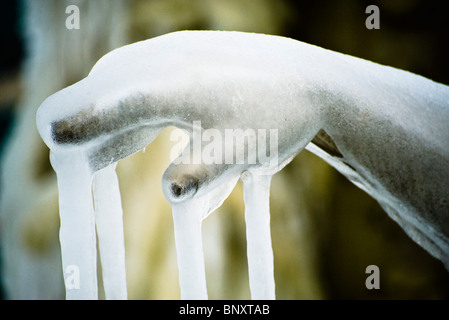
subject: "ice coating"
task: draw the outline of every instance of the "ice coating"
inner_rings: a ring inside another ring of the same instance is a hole
[[[153,140],[163,127],[171,125],[190,130],[193,121],[201,120],[202,129],[278,129],[279,166],[272,167],[264,162],[253,166],[232,164],[171,165],[164,174],[163,187],[165,195],[176,206],[207,195],[223,185],[228,185],[246,171],[262,167],[269,176],[280,169],[305,147],[325,160],[378,201],[389,215],[418,243],[448,266],[449,262],[449,196],[447,191],[449,176],[449,87],[420,76],[282,37],[236,32],[189,31],[173,33],[117,49],[100,59],[87,78],[49,97],[40,107],[37,116],[38,131],[54,155],[70,154],[76,150],[80,158],[75,167],[65,166],[55,168],[61,180],[76,179],[64,171],[82,170],[78,184],[87,188],[89,175],[143,148]],[[61,220],[77,211],[66,204],[80,202],[72,199],[67,184],[58,182],[64,196],[61,201]],[[91,210],[89,204],[76,204],[79,210]],[[87,217],[82,225],[86,230],[89,224]],[[82,201],[92,201],[86,194]]]

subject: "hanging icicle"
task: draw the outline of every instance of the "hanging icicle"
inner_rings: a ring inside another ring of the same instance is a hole
[[[113,163],[141,150],[155,138],[162,128],[172,125],[185,129],[196,123],[209,129],[208,139],[233,130],[239,132],[275,129],[278,142],[275,149],[277,162],[249,163],[243,160],[264,158],[254,156],[257,148],[237,152],[223,162],[169,167],[162,180],[165,196],[172,203],[182,299],[207,299],[201,231],[201,222],[226,199],[239,177],[243,174],[251,294],[253,299],[274,299],[273,257],[270,232],[269,191],[271,177],[306,147],[328,162],[354,183],[376,199],[410,236],[434,256],[449,265],[448,200],[447,185],[449,178],[449,130],[449,87],[411,73],[334,52],[287,38],[237,32],[192,31],[178,32],[130,45],[113,51],[100,59],[87,78],[47,98],[38,110],[37,125],[42,138],[51,149],[52,163],[57,173],[60,196],[61,242],[64,272],[79,269],[79,284],[72,273],[66,280],[67,298],[97,298],[95,236],[95,222],[91,189],[94,173],[94,192],[100,253],[104,267],[107,298],[126,298],[122,216],[118,186]],[[204,141],[196,144],[194,139],[191,161],[204,154],[194,152]],[[255,174],[262,167],[267,175]],[[247,145],[255,136],[247,136]],[[220,150],[208,147],[207,152]]]

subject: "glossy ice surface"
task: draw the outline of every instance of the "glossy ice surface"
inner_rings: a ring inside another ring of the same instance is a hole
[[[227,129],[278,129],[278,160],[276,164],[260,161],[255,164],[171,164],[164,174],[162,189],[173,208],[182,298],[207,298],[201,243],[201,220],[223,202],[242,175],[245,183],[245,196],[250,279],[253,298],[274,298],[274,280],[270,280],[273,265],[270,239],[268,194],[270,177],[305,148],[317,154],[378,201],[392,219],[398,222],[411,238],[448,266],[449,258],[449,87],[411,73],[331,51],[283,37],[236,32],[200,31],[183,31],[169,34],[119,48],[102,57],[85,79],[52,95],[42,103],[37,114],[37,125],[42,138],[51,150],[53,167],[57,173],[60,196],[61,236],[63,266],[78,265],[83,276],[81,288],[74,297],[96,298],[95,251],[95,222],[98,229],[110,229],[103,238],[99,237],[101,251],[106,250],[101,241],[113,241],[119,248],[116,255],[109,255],[108,263],[123,263],[123,234],[119,220],[104,228],[107,219],[94,219],[91,189],[93,174],[144,148],[167,126],[172,125],[185,129],[191,133],[193,121],[201,121],[202,129],[216,129],[222,132]],[[100,191],[102,203],[110,203],[105,209],[122,214],[113,182],[110,193]],[[108,170],[108,175],[97,175],[97,184],[102,185],[103,178],[115,181],[113,170]],[[109,288],[127,286],[122,282]]]

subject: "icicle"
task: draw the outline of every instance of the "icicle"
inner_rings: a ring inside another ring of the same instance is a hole
[[[95,208],[95,215],[100,254],[102,269],[103,281],[106,299],[127,299],[127,292],[125,262],[124,232],[123,227],[123,216],[118,179],[115,171],[116,163],[94,173],[93,188]]]
[[[245,211],[247,246],[248,263],[251,298],[256,300],[269,299],[275,299],[275,292],[273,254],[271,242],[270,225],[269,194],[272,175],[259,175],[247,171],[242,176],[244,192]]]
[[[57,173],[59,196],[60,220],[60,239],[63,269],[66,289],[66,299],[98,299],[96,258],[96,238],[92,196],[92,174],[87,161],[80,152],[60,153],[50,152],[51,164]]]
[[[201,229],[202,223],[202,218],[204,215],[203,206],[199,205],[195,199],[193,199],[176,204],[172,204],[176,249],[177,253],[179,276],[179,280],[181,291],[181,299],[208,299],[207,292],[203,250]]]

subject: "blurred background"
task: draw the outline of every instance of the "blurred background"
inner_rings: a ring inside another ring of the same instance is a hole
[[[326,0],[304,1],[282,0],[53,0],[11,1],[3,2],[0,12],[0,137],[1,141],[0,228],[1,297],[5,299],[64,299],[64,291],[58,239],[59,224],[56,179],[48,159],[48,150],[39,137],[35,124],[35,113],[41,102],[49,95],[83,78],[102,55],[117,47],[173,31],[189,29],[234,30],[282,35],[337,51],[417,73],[449,85],[449,25],[447,19],[449,4],[441,1],[405,0],[366,1],[358,0]],[[319,158],[304,150],[283,170],[274,176],[271,189],[271,221],[277,299],[449,299],[449,274],[440,263],[407,237],[400,227],[387,216],[376,202]],[[171,128],[167,128],[146,150],[119,162],[118,168],[124,215],[128,293],[130,299],[179,299],[178,277],[171,210],[161,191],[161,176],[169,162],[169,152],[172,145],[168,138]],[[240,182],[225,203],[203,223],[204,245],[209,295],[210,299],[249,299],[243,197]],[[80,30],[67,30],[65,8],[72,3],[80,8]],[[380,290],[367,290],[365,268],[372,263],[380,268]],[[367,30],[365,8],[372,3],[380,8],[380,29]]]

